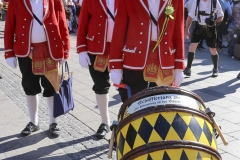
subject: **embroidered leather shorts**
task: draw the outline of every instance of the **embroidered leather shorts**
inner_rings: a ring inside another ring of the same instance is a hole
[[[192,36],[191,43],[198,43],[203,39],[207,40],[206,41],[207,46],[211,48],[216,48],[217,44],[217,36],[215,26],[213,27],[209,27],[205,25],[199,25],[197,22],[192,33]]]

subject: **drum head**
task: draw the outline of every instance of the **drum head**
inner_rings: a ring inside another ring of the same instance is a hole
[[[119,112],[118,116],[118,120],[119,122],[128,116],[137,112],[143,109],[145,109],[151,107],[164,106],[162,107],[173,106],[179,106],[188,107],[193,109],[205,111],[205,106],[203,100],[196,94],[190,91],[185,89],[167,86],[161,86],[159,87],[155,87],[149,88],[137,93],[130,98],[124,103],[122,105]]]

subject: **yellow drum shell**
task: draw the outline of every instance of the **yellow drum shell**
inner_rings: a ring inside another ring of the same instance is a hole
[[[116,132],[117,154],[117,160],[125,160],[129,158],[123,158],[129,155],[134,150],[140,148],[144,146],[148,146],[152,143],[158,142],[159,144],[172,141],[181,141],[184,143],[189,142],[193,142],[204,146],[213,150],[217,153],[218,148],[217,147],[214,131],[212,126],[212,122],[209,118],[203,111],[199,111],[194,109],[190,109],[187,107],[182,107],[170,106],[166,107],[152,107],[144,109],[133,114],[124,119],[118,126]],[[178,148],[181,150],[184,148]],[[161,150],[156,152],[162,152]],[[188,150],[185,151],[188,152]]]

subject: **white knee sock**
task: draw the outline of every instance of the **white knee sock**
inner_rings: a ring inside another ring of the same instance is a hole
[[[47,97],[47,102],[49,110],[49,114],[50,124],[55,123],[56,123],[56,118],[53,117],[53,96],[49,97]]]
[[[31,95],[26,95],[27,105],[29,112],[30,118],[30,122],[31,122],[36,125],[38,125],[38,110],[39,100],[38,95],[30,96]]]
[[[108,126],[110,125],[110,121],[108,109],[109,98],[108,94],[96,94],[96,99],[97,103],[100,113],[102,119],[102,123],[107,124]]]

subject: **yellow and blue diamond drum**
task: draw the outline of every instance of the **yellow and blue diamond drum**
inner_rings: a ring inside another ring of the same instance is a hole
[[[119,123],[116,129],[115,135],[117,158],[119,160],[198,160],[202,159],[207,160],[222,160],[218,150],[213,127],[213,123],[209,117],[205,112],[205,106],[201,98],[196,94],[190,91],[179,88],[164,86],[166,87],[155,87],[144,90],[134,95],[130,98],[122,105],[118,115],[118,119]]]

